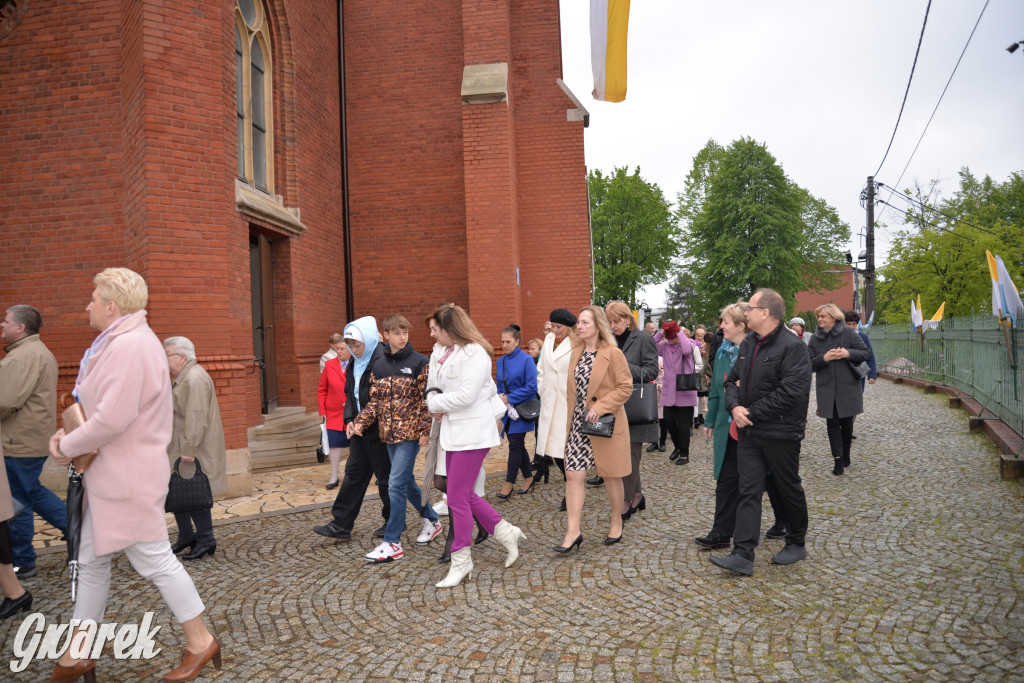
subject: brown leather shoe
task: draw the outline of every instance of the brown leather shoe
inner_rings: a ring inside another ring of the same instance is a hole
[[[69,667],[58,664],[48,680],[52,682],[69,683],[76,681],[83,676],[86,683],[95,683],[95,664],[94,660],[88,659],[76,660],[75,664]]]
[[[219,642],[215,636],[212,642],[202,653],[191,653],[187,649],[183,651],[181,662],[177,669],[163,675],[162,680],[166,683],[175,683],[192,680],[197,677],[204,666],[212,660],[215,669],[221,669],[221,648]]]

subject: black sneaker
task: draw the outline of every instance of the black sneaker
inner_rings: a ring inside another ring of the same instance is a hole
[[[727,548],[731,546],[731,538],[712,530],[706,537],[697,537],[694,541],[704,549],[714,549]]]
[[[351,540],[351,531],[347,531],[338,526],[333,520],[326,525],[316,526],[312,529],[320,535],[337,540],[346,542]]]
[[[374,531],[374,537],[379,538],[384,538],[387,524],[387,521]]]
[[[773,539],[778,539],[785,538],[788,533],[788,528],[784,525],[780,525],[776,523],[765,534],[766,538]]]
[[[604,484],[603,478],[599,476],[595,476],[595,477],[586,481],[587,485],[593,487],[600,486]]]
[[[16,577],[20,580],[34,578],[38,573],[37,567],[33,565],[30,567],[15,567],[14,570]]]

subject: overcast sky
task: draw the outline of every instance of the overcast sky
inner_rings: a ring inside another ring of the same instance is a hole
[[[864,246],[865,213],[858,199],[868,177],[878,169],[895,126],[925,14],[927,0],[805,1],[763,1],[695,2],[688,0],[633,0],[630,10],[627,97],[623,103],[597,102],[592,97],[588,0],[561,0],[564,81],[592,114],[585,142],[587,168],[609,171],[615,166],[636,167],[674,203],[696,154],[711,137],[724,146],[745,135],[765,144],[791,179],[835,207],[854,235],[849,247],[856,255]],[[933,0],[910,92],[892,148],[875,180],[894,187],[907,161],[911,160],[899,187],[940,179],[945,196],[954,192],[960,167],[1001,182],[1013,171],[1024,170],[1024,48],[1011,55],[1004,48],[1024,38],[1024,1],[991,0],[916,155],[912,154],[986,0]],[[897,212],[886,208],[880,219],[889,227],[876,230],[878,266],[884,262],[893,233],[902,223]],[[664,305],[664,287],[647,288],[648,305]]]

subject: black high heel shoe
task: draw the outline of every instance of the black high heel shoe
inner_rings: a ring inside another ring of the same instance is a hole
[[[611,537],[609,536],[603,541],[604,545],[608,546],[612,545],[617,544],[621,541],[623,535],[619,534],[621,535],[617,537]]]
[[[645,511],[646,509],[646,502],[645,495],[642,495],[640,501],[637,505],[635,509],[636,510],[641,510]]]
[[[516,494],[522,495],[529,494],[533,489],[537,481],[536,475],[532,480],[529,486],[523,489],[518,490]]]
[[[186,541],[178,540],[172,547],[172,552],[176,555],[184,551],[190,551],[194,549],[197,543],[194,539],[190,541]]]
[[[557,546],[553,548],[554,552],[565,554],[570,552],[574,547],[578,549],[580,547],[583,540],[583,536],[581,532],[576,540],[567,547],[561,546]]]
[[[199,547],[189,553],[182,556],[182,559],[187,560],[198,560],[208,554],[212,557],[215,553],[217,545],[215,544],[207,546]]]
[[[476,521],[478,532],[475,538],[474,537],[473,545],[479,544],[487,540],[491,535],[480,525],[479,521],[474,518],[474,521]]]

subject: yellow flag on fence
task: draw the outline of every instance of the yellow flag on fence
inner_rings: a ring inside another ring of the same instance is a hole
[[[1018,316],[1024,307],[1017,289],[1010,277],[1001,257],[986,250],[987,260],[993,285],[992,296],[992,312],[1001,319],[1007,315],[1015,327],[1019,327]]]
[[[944,301],[936,312],[931,319],[933,321],[941,321],[943,317],[944,309],[946,301]]]
[[[626,95],[627,35],[630,0],[591,0],[591,38],[592,68],[594,76],[594,84],[593,97],[598,100],[613,102],[622,102]]]

